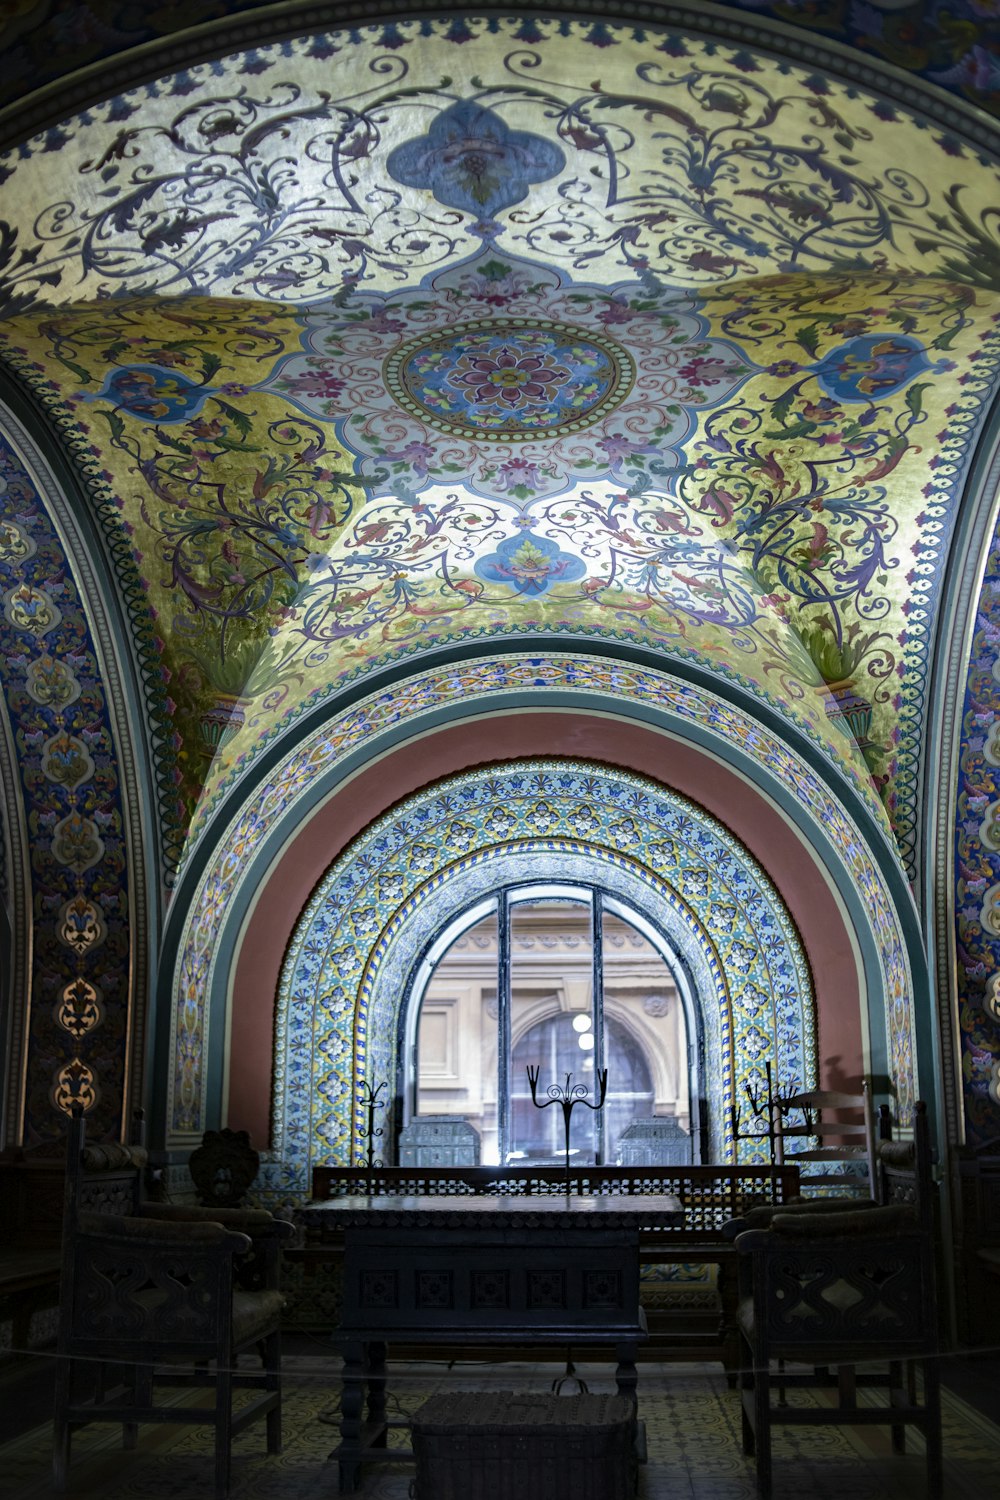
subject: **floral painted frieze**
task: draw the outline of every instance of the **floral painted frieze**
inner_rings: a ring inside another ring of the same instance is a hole
[[[98,1135],[120,1130],[124,1104],[130,973],[129,891],[119,770],[105,690],[85,606],[72,566],[35,481],[13,444],[0,437],[0,646],[5,664],[0,679],[17,749],[24,815],[32,843],[30,998],[25,1019],[25,1092],[17,1130],[34,1143],[61,1138],[63,1117],[73,1103],[82,1103]]]
[[[993,113],[1000,113],[1000,45],[991,0],[879,0],[866,6],[817,5],[798,0],[720,0],[716,13],[698,13],[699,31],[713,32],[728,8],[744,12],[742,34],[748,35],[748,22],[762,16],[780,21],[782,33],[761,30],[756,39],[777,50],[786,34],[796,35],[796,51],[825,37],[858,50],[866,64],[873,57],[929,81]],[[118,58],[130,48],[148,49],[164,39],[176,46],[177,28],[190,32],[191,12],[167,7],[139,10],[124,5],[108,7],[114,24],[82,26],[77,18],[60,14],[55,23],[44,0],[25,0],[13,8],[4,37],[4,65],[0,73],[0,96],[9,103],[22,97],[25,91],[66,77],[74,67]],[[446,15],[434,32],[446,56],[459,53],[482,28],[494,36],[499,30],[498,19],[464,15],[461,0],[448,0],[436,9]],[[623,35],[607,22],[608,5],[574,0],[574,28],[601,60]],[[410,28],[396,17],[381,22],[379,14],[402,9],[401,5],[366,8],[376,45],[390,53],[410,39]],[[511,37],[536,46],[558,29],[565,36],[567,21],[530,14],[507,22]],[[213,0],[210,22],[267,7],[273,0]],[[253,76],[272,67],[269,47],[258,47],[240,55],[239,70]],[[654,46],[660,35],[636,21],[628,26],[627,37]],[[336,56],[341,49],[334,40],[312,38],[311,49],[320,57]],[[851,60],[839,56],[836,64],[850,72]],[[672,39],[675,49],[684,46],[676,34]],[[282,31],[289,25],[283,14]]]

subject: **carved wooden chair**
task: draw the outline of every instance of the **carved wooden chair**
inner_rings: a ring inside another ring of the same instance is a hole
[[[205,1131],[201,1144],[191,1155],[188,1165],[201,1205],[214,1208],[241,1207],[258,1173],[260,1161],[259,1155],[251,1145],[248,1131],[236,1131],[225,1129]]]
[[[939,1500],[942,1480],[933,1192],[926,1106],[916,1104],[913,1142],[883,1142],[878,1147],[878,1174],[887,1203],[770,1213],[768,1227],[746,1229],[734,1241],[740,1254],[741,1292],[738,1317],[747,1362],[741,1378],[744,1452],[755,1454],[758,1490],[763,1500],[770,1496],[772,1477],[771,1433],[774,1425],[879,1424],[890,1426],[894,1451],[904,1452],[906,1426],[920,1428],[926,1441],[928,1493]],[[838,1397],[836,1405],[787,1405],[785,1387],[833,1385]],[[858,1405],[857,1392],[860,1385],[886,1393],[879,1403]],[[924,1371],[922,1396],[915,1380],[918,1365]]]
[[[78,1111],[70,1120],[55,1402],[54,1489],[66,1489],[72,1431],[92,1421],[122,1423],[124,1446],[135,1446],[139,1424],[149,1422],[213,1424],[216,1500],[228,1496],[232,1437],[250,1423],[265,1417],[267,1452],[278,1453],[281,1446],[280,1330],[282,1299],[277,1283],[279,1244],[293,1229],[262,1210],[199,1209],[143,1202],[141,1180],[145,1154],[139,1147],[86,1145],[84,1116]],[[174,1404],[159,1398],[156,1386],[190,1386],[204,1395],[196,1404]],[[261,1287],[249,1291],[239,1288],[237,1266],[253,1247]],[[250,1386],[258,1394],[234,1412],[233,1391]],[[254,1349],[260,1354],[260,1368],[239,1368],[239,1356]]]
[[[878,1196],[875,1117],[869,1081],[864,1079],[860,1092],[817,1090],[803,1092],[775,1101],[775,1152],[777,1162],[794,1161],[802,1171],[802,1186],[806,1193],[828,1193],[847,1194],[874,1199]]]

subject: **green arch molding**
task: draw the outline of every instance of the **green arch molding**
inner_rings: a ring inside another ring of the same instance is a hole
[[[468,906],[510,880],[594,879],[640,911],[663,933],[691,976],[705,1038],[706,1090],[712,1160],[735,1160],[729,1112],[748,1084],[763,1090],[767,1060],[786,1089],[815,1083],[815,1009],[808,967],[791,918],[761,867],[718,821],[686,799],[645,778],[584,762],[531,760],[465,772],[416,794],[357,838],[327,873],[296,927],[283,970],[277,1015],[273,1148],[280,1164],[272,1187],[286,1193],[307,1191],[311,1167],[319,1161],[355,1159],[365,1118],[358,1096],[361,1082],[396,1078],[398,1024],[416,962],[442,927]],[[746,1160],[758,1159],[751,1142],[744,1142]]]
[[[988,985],[1000,947],[982,922],[983,895],[1000,871],[997,850],[982,838],[998,788],[996,771],[986,750],[1000,706],[1000,679],[995,672],[1000,544],[996,530],[1000,496],[1000,401],[994,401],[970,472],[941,588],[942,605],[936,629],[937,646],[929,688],[922,772],[923,838],[920,862],[930,970],[935,978],[942,1098],[949,1142],[981,1147],[996,1138],[1000,1125],[1000,1101],[990,1093],[997,1057],[997,1018],[989,1008]]]
[[[227,817],[218,816],[181,878],[165,937],[160,993],[171,996],[170,1014],[162,1017],[163,1093],[154,1106],[171,1135],[187,1140],[205,1128],[210,1090],[221,1096],[227,979],[243,922],[266,871],[309,813],[359,767],[397,743],[459,719],[514,707],[585,709],[659,727],[708,750],[754,782],[800,830],[816,861],[826,868],[846,908],[859,947],[865,983],[872,1069],[894,1078],[900,1112],[905,1116],[913,1100],[918,1059],[922,1094],[935,1099],[933,1079],[923,1071],[932,1050],[933,1025],[920,929],[909,888],[883,834],[841,787],[833,791],[803,754],[743,709],[696,683],[634,661],[587,655],[513,653],[440,666],[402,679],[316,724],[237,801]]]
[[[1000,1122],[1000,1005],[997,976],[1000,957],[1000,613],[1000,523],[996,515],[1000,457],[994,453],[990,475],[992,488],[983,487],[983,504],[989,504],[993,526],[971,612],[971,648],[963,653],[964,678],[943,684],[958,700],[957,740],[947,791],[953,839],[939,857],[952,860],[952,880],[943,887],[954,893],[948,917],[953,925],[949,950],[955,957],[955,1008],[952,1039],[954,1071],[961,1085],[965,1142],[974,1149],[985,1150],[996,1138]]]

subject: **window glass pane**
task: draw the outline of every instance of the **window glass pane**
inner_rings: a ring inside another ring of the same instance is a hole
[[[678,1137],[665,1161],[688,1161],[690,1125],[687,1036],[683,1009],[671,971],[656,948],[631,923],[605,910],[602,921],[605,1061],[608,1071],[608,1091],[605,1112],[605,1159],[613,1163],[621,1157],[621,1137],[633,1122],[655,1116],[668,1117],[676,1122],[677,1131],[661,1126],[659,1143],[648,1146],[649,1160],[634,1163],[656,1165],[657,1152],[669,1151],[671,1134]]]
[[[418,1077],[416,1115],[451,1115],[469,1121],[480,1134],[480,1159],[485,1165],[498,1163],[497,1126],[498,1025],[497,990],[498,925],[496,912],[460,934],[440,959],[425,990],[419,1013],[416,1036]]]
[[[528,1064],[539,1068],[537,1095],[544,1101],[549,1083],[565,1084],[567,1076],[594,1089],[593,965],[590,902],[546,899],[514,902],[510,908],[511,1065],[510,1074],[510,1120],[507,1161],[525,1164],[562,1163],[564,1159],[563,1111],[557,1103],[540,1109],[532,1104],[526,1070]],[[571,1145],[575,1161],[595,1162],[597,1146],[597,1115],[581,1104],[573,1111]]]
[[[595,1008],[594,900],[588,888],[554,884],[521,887],[509,897],[509,935],[502,942],[497,908],[451,942],[436,963],[420,1003],[415,1032],[417,1077],[413,1094],[416,1116],[451,1116],[467,1120],[479,1132],[482,1163],[563,1164],[563,1112],[559,1103],[546,1103],[548,1085],[584,1084],[595,1102],[597,1069],[602,1059],[608,1070],[608,1098],[600,1115],[581,1104],[572,1111],[571,1156],[578,1163],[621,1161],[640,1166],[691,1161],[691,1114],[688,1043],[684,1011],[671,970],[637,918],[630,922],[611,899],[602,909],[600,955],[601,1003]],[[509,995],[509,1062],[505,1068],[499,1046],[505,989]],[[537,1093],[542,1109],[532,1103],[526,1069],[538,1068]],[[497,1104],[505,1083],[508,1097]]]

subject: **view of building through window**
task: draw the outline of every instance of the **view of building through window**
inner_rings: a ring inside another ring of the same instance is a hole
[[[600,1115],[580,1106],[572,1114],[571,1150],[578,1160],[615,1162],[619,1157],[621,1136],[634,1120],[671,1116],[686,1134],[691,1128],[687,1025],[673,974],[658,948],[616,907],[586,887],[526,887],[503,894],[490,913],[459,932],[439,958],[414,1001],[419,1008],[416,1026],[416,1087],[411,1089],[412,1116],[451,1115],[468,1121],[479,1133],[481,1162],[532,1165],[563,1161],[563,1116],[560,1107],[537,1108],[532,1102],[526,1067],[538,1066],[538,1101],[551,1083],[587,1084],[593,1101],[601,1066],[608,1069],[607,1099]]]

